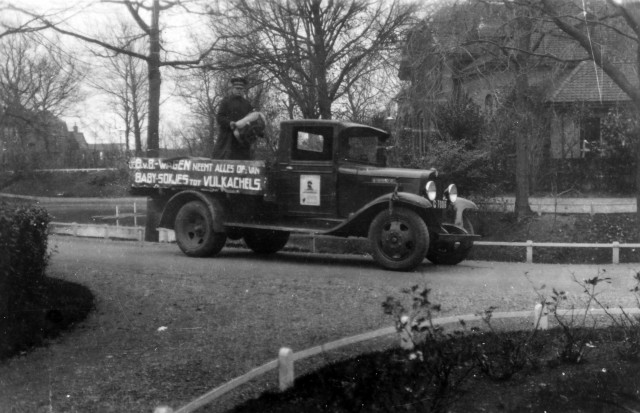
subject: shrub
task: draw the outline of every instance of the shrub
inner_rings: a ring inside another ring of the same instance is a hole
[[[539,357],[542,352],[543,344],[538,338],[539,329],[535,326],[530,332],[522,331],[511,332],[507,331],[498,332],[491,323],[491,318],[496,307],[492,306],[482,313],[482,319],[489,331],[485,334],[487,339],[477,346],[475,355],[479,369],[488,377],[495,381],[508,381],[512,376],[526,368],[537,369]]]
[[[47,226],[50,221],[50,216],[44,208],[34,206],[26,207],[13,207],[3,203],[0,207],[0,288],[0,302],[4,303],[4,308],[0,308],[0,315],[6,314],[7,310],[19,304],[27,292],[30,285],[42,279],[49,259]]]
[[[460,395],[461,390],[475,368],[473,343],[460,333],[445,333],[442,327],[433,324],[433,314],[440,311],[440,306],[429,301],[430,288],[421,289],[417,285],[401,291],[412,300],[411,308],[407,309],[399,299],[388,297],[382,306],[385,313],[394,317],[397,331],[402,338],[407,353],[403,362],[408,377],[420,377],[419,381],[413,380],[413,390],[406,394],[406,403],[415,407],[420,411],[445,412]]]

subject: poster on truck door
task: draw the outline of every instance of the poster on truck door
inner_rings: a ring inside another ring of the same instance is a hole
[[[300,205],[316,206],[320,206],[320,175],[300,175]]]

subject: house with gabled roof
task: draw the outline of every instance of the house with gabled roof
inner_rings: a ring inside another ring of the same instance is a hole
[[[432,30],[436,18],[417,26],[410,34],[399,71],[399,78],[407,82],[406,88],[398,96],[398,123],[413,132],[411,139],[429,139],[429,133],[435,129],[429,120],[428,108],[460,95],[468,96],[487,115],[491,115],[504,101],[504,91],[513,88],[517,71],[511,61],[500,56],[499,44],[515,50],[513,27],[508,28],[500,14],[505,5],[499,2],[476,3],[478,13],[468,13],[454,23],[443,21]],[[539,91],[543,103],[551,110],[544,139],[549,142],[540,143],[545,159],[552,161],[582,159],[593,153],[594,144],[602,141],[602,121],[609,110],[631,104],[631,100],[589,57],[586,51],[549,21],[535,20],[530,42],[532,49],[528,70],[529,87]],[[608,57],[616,62],[627,78],[637,83],[638,77],[633,64],[624,61],[631,56],[625,44],[613,41],[614,36],[606,29],[594,27],[589,31],[593,41],[607,45]],[[582,8],[568,4],[567,14],[582,15]],[[423,148],[429,145],[419,144],[414,148]],[[439,17],[451,18],[448,14]]]
[[[87,163],[89,148],[83,133],[79,131],[77,125],[70,130],[65,122],[48,113],[43,113],[21,124],[7,122],[0,126],[0,146],[2,147],[1,168],[5,170],[13,170],[28,167],[34,169],[60,168],[67,167],[76,167]]]
[[[560,85],[549,93],[546,100],[553,108],[553,116],[551,120],[550,137],[550,155],[552,159],[562,159],[583,158],[596,146],[602,143],[602,120],[609,110],[626,106],[631,106],[631,100],[604,71],[592,61],[582,61],[562,79]],[[628,78],[638,86],[638,78],[634,63],[617,63],[619,68]],[[572,112],[577,107],[584,109],[581,117],[576,119]]]

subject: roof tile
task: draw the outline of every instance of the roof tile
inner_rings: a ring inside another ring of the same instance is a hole
[[[620,89],[606,73],[592,61],[584,61],[579,64],[550,96],[547,101],[557,103],[580,102],[601,102],[630,101],[629,96]],[[618,66],[632,84],[638,85],[639,83],[637,74],[634,65],[629,63],[619,63]]]

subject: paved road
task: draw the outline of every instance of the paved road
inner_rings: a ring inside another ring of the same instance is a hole
[[[274,358],[280,346],[290,346],[296,351],[340,338],[391,325],[393,320],[382,314],[381,304],[388,295],[399,296],[399,290],[415,284],[431,287],[432,302],[442,304],[444,316],[474,313],[493,305],[500,311],[532,309],[537,297],[533,285],[567,290],[578,296],[580,290],[571,277],[590,278],[604,271],[613,281],[602,288],[601,299],[613,305],[633,305],[633,298],[628,292],[640,265],[568,266],[467,261],[455,267],[436,267],[426,262],[413,273],[388,272],[378,268],[370,257],[283,253],[267,258],[257,256],[244,249],[225,249],[217,258],[195,259],[183,256],[175,245],[52,237],[51,246],[54,251],[49,274],[86,285],[96,296],[97,309],[79,328],[54,341],[50,347],[38,350],[0,366],[0,411],[149,411],[161,401],[178,407],[205,392]],[[174,375],[191,378],[189,382],[175,379]],[[85,404],[76,404],[80,392]],[[157,331],[160,326],[168,327],[164,332]]]
[[[157,274],[157,278],[189,274],[199,278],[206,277],[209,283],[232,281],[238,283],[259,279],[264,282],[282,278],[307,284],[310,289],[319,288],[328,283],[337,282],[352,285],[365,285],[375,286],[382,291],[394,291],[416,283],[429,285],[439,297],[447,301],[443,306],[447,312],[473,312],[488,300],[496,305],[495,300],[506,302],[505,308],[525,309],[530,307],[536,296],[532,285],[544,285],[578,293],[580,289],[572,279],[574,275],[579,279],[595,277],[602,270],[615,281],[603,293],[610,291],[627,292],[633,285],[632,275],[640,270],[640,264],[594,266],[590,265],[553,265],[467,261],[453,267],[435,266],[426,261],[413,273],[400,273],[381,270],[369,256],[328,255],[320,254],[280,253],[270,257],[258,256],[247,250],[227,248],[215,258],[194,259],[184,256],[175,244],[163,244],[111,241],[55,237],[53,242],[57,251],[52,261],[52,270],[69,269],[76,271],[83,269],[123,270],[132,274]]]

